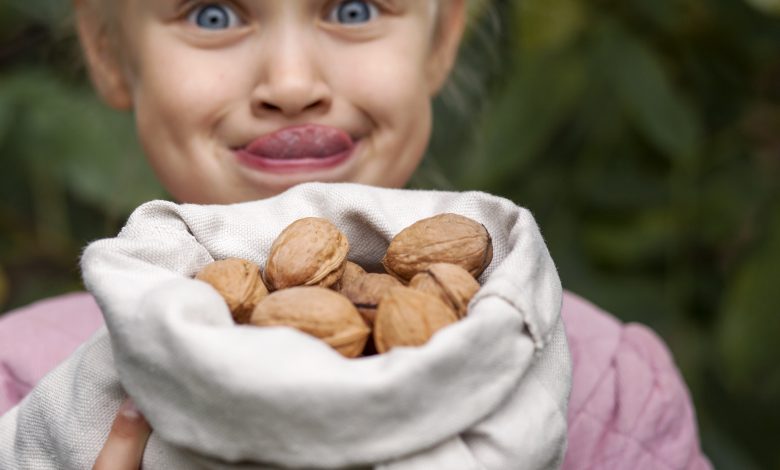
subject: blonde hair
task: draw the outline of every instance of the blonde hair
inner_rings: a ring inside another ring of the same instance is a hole
[[[491,0],[467,0],[467,30],[463,42],[474,46],[485,57],[494,62],[498,61],[496,44],[502,32],[500,27],[501,21],[496,10],[493,6]],[[474,110],[473,101],[482,102],[486,92],[482,71],[464,65],[463,60],[458,60],[441,94],[441,102],[458,113],[465,115]],[[461,47],[461,52],[465,49]]]

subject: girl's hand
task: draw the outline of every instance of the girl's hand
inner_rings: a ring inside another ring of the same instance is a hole
[[[151,431],[149,424],[133,404],[132,400],[128,398],[123,403],[119,409],[111,430],[103,447],[95,462],[93,470],[136,470],[140,469],[145,446]]]

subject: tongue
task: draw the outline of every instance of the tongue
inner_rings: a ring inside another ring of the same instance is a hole
[[[343,131],[332,127],[316,125],[305,125],[286,128],[260,138],[250,144],[246,150],[255,156],[271,159],[298,159],[311,158],[315,159],[330,157],[352,149],[353,143],[351,137]]]

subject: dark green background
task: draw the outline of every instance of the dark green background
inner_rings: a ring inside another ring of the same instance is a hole
[[[780,0],[499,0],[473,24],[451,85],[436,105],[436,125],[430,153],[412,185],[419,187],[484,190],[507,197],[534,211],[566,286],[621,318],[650,325],[667,341],[693,393],[705,451],[719,469],[780,469],[780,340],[780,40]],[[99,103],[86,82],[69,24],[68,2],[47,0],[1,0],[0,5],[0,312],[47,296],[81,288],[77,266],[78,253],[88,241],[116,234],[130,211],[143,201],[165,196],[148,169],[135,140],[131,117],[110,111]]]

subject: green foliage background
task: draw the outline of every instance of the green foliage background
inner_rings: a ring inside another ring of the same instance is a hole
[[[780,0],[496,0],[492,9],[481,9],[468,36],[453,81],[436,105],[436,126],[430,152],[412,185],[450,189],[478,189],[502,195],[534,211],[566,287],[625,320],[649,324],[667,341],[689,385],[697,408],[704,448],[718,469],[780,468],[780,366],[780,79]],[[143,201],[166,196],[150,172],[135,139],[131,116],[114,113],[100,104],[88,86],[68,23],[68,2],[4,0],[0,3],[0,312],[55,294],[81,288],[76,262],[81,248],[90,240],[116,234],[129,212]]]

